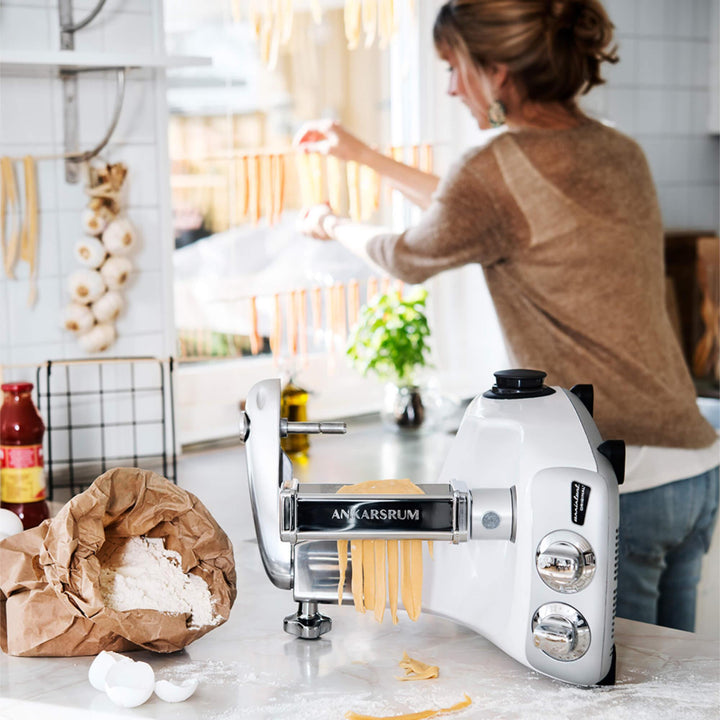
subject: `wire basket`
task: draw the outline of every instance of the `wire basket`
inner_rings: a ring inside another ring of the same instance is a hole
[[[71,496],[86,489],[96,477],[113,467],[139,467],[154,471],[175,482],[177,478],[173,392],[173,359],[163,360],[150,357],[121,357],[115,358],[48,361],[36,370],[36,402],[46,425],[45,448],[48,499],[53,500],[60,489]]]

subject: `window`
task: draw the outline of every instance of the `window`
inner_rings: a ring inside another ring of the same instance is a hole
[[[366,48],[361,28],[359,48],[348,50],[343,3],[324,3],[321,21],[312,15],[319,3],[295,4],[291,32],[280,42],[287,19],[271,15],[278,4],[208,0],[178,3],[166,0],[166,36],[168,53],[213,57],[213,65],[173,71],[168,76],[169,143],[175,238],[175,317],[180,365],[178,376],[179,434],[182,443],[236,433],[237,404],[255,381],[287,371],[298,373],[298,381],[313,392],[310,413],[318,418],[364,412],[378,407],[381,388],[348,369],[344,356],[345,335],[358,303],[364,303],[374,287],[388,285],[390,279],[373,277],[369,269],[340,246],[306,239],[295,231],[296,214],[303,205],[329,200],[340,212],[398,228],[412,222],[419,213],[364,168],[292,152],[292,137],[303,121],[331,116],[367,141],[409,162],[421,160],[420,146],[445,134],[445,142],[436,143],[440,155],[453,155],[452,128],[441,124],[440,105],[434,101],[437,69],[431,42],[430,4],[396,1],[395,38],[384,48],[378,38]],[[449,309],[434,322],[434,332],[446,347],[440,366],[457,369],[457,355],[443,337],[455,333],[457,284],[439,280],[430,283],[437,288],[436,307]]]

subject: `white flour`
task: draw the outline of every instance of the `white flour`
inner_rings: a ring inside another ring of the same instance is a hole
[[[163,538],[132,537],[110,557],[108,563],[101,568],[100,579],[101,592],[106,606],[119,611],[139,609],[150,609],[172,614],[190,613],[190,628],[216,624],[217,620],[213,613],[211,596],[206,582],[197,575],[183,573],[178,553],[165,549]]]

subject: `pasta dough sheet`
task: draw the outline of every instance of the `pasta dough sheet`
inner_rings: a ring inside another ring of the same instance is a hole
[[[432,679],[439,677],[439,667],[430,665],[410,657],[404,651],[403,658],[399,661],[399,665],[405,670],[405,676],[396,677],[399,681],[408,681]]]
[[[425,720],[431,718],[456,712],[470,706],[472,702],[471,698],[465,693],[464,699],[449,707],[444,708],[430,709],[417,712],[398,715],[386,716],[373,716],[356,713],[352,711],[346,712],[344,717],[348,720]]]
[[[353,568],[351,583],[354,604],[357,611],[371,610],[378,622],[382,622],[386,605],[389,604],[393,624],[397,624],[398,589],[410,620],[416,621],[421,612],[423,571],[422,540],[351,540],[350,546]],[[368,481],[343,487],[337,493],[346,494],[423,494],[422,490],[408,479],[392,479]],[[341,540],[337,542],[340,577],[338,587],[338,604],[342,603],[348,556],[348,540]]]

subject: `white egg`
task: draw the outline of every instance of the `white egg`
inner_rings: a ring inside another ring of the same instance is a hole
[[[198,682],[197,678],[189,678],[177,683],[166,680],[160,680],[155,683],[155,694],[163,701],[172,703],[185,701],[195,692],[198,686]]]
[[[118,662],[111,667],[107,674],[105,681],[105,691],[110,700],[116,705],[127,708],[136,707],[144,703],[152,696],[155,686],[155,676],[151,666],[144,662],[134,662],[130,663]]]
[[[91,685],[97,690],[104,691],[106,677],[110,669],[119,662],[134,662],[132,659],[115,652],[101,651],[94,659],[88,671],[88,678]]]
[[[16,514],[9,510],[0,507],[0,540],[14,535],[23,531],[23,527],[22,522]]]

